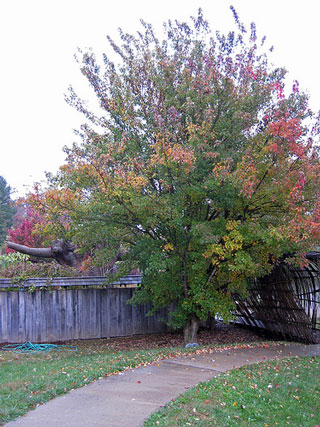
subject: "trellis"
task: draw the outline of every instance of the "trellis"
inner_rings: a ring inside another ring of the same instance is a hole
[[[233,314],[242,322],[248,325],[264,329],[285,339],[298,340],[307,343],[313,343],[317,342],[317,332],[320,328],[320,253],[316,252],[311,252],[306,255],[309,260],[309,265],[301,269],[290,266],[286,263],[282,263],[276,266],[268,276],[255,280],[246,298],[239,295],[233,295],[236,306],[236,310]]]

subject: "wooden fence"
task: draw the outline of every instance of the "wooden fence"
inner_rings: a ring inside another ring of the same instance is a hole
[[[64,340],[112,337],[151,333],[163,332],[167,329],[164,320],[166,316],[166,311],[154,316],[146,316],[151,306],[145,305],[133,306],[127,303],[134,293],[134,288],[141,280],[141,276],[130,276],[110,286],[103,287],[105,278],[99,277],[71,278],[58,278],[51,280],[48,287],[47,279],[29,279],[13,288],[10,279],[0,279],[0,342],[19,343],[27,341],[38,342],[52,342]]]

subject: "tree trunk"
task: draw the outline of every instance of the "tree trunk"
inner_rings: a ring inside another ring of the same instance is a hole
[[[76,267],[77,263],[77,258],[74,252],[76,248],[70,241],[60,240],[52,243],[51,250],[52,250],[54,259],[59,263],[63,265],[67,265],[72,267]]]
[[[197,335],[199,327],[200,320],[198,319],[196,315],[192,314],[190,318],[184,328],[184,340],[185,344],[196,343],[197,341]]]
[[[14,250],[24,254],[36,257],[49,258],[53,258],[53,253],[51,249],[52,248],[32,248],[12,242],[7,242],[7,247]]]
[[[46,258],[52,258],[56,260],[60,265],[76,266],[77,261],[76,256],[74,253],[75,247],[68,241],[59,240],[54,242],[50,248],[32,248],[12,242],[7,242],[8,249],[9,248],[25,254],[29,255],[33,257]]]

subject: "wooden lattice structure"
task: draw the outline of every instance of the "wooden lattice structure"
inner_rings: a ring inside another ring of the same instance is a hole
[[[234,294],[234,299],[236,306],[235,316],[244,324],[264,329],[283,338],[288,339],[301,341],[307,343],[317,343],[317,333],[320,329],[320,253],[316,252],[311,252],[306,255],[309,260],[309,265],[302,269],[296,268],[284,263],[276,266],[269,275],[263,278],[255,280],[252,284],[249,294],[246,298]]]

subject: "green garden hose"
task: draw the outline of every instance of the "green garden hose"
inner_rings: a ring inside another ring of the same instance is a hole
[[[43,344],[34,344],[29,341],[26,342],[22,344],[12,344],[6,345],[2,347],[2,350],[7,351],[13,351],[16,353],[32,353],[47,352],[53,350],[77,351],[77,346],[67,345]]]

